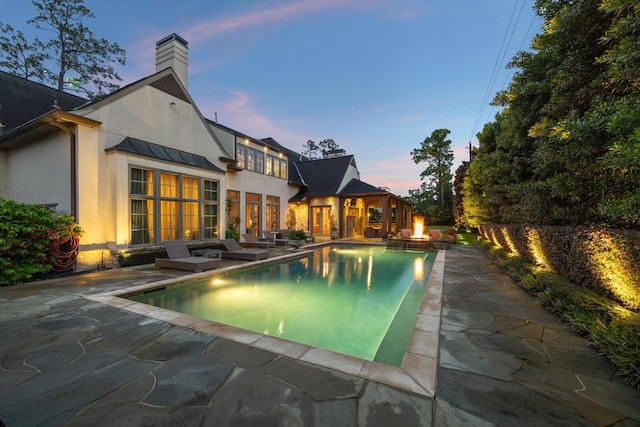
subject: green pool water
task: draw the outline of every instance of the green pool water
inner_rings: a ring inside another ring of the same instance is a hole
[[[385,247],[332,245],[315,249],[312,255],[284,262],[219,274],[181,285],[130,297],[133,300],[225,324],[369,360],[399,366],[412,330],[436,253],[386,251]]]

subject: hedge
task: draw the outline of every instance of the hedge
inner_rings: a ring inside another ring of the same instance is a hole
[[[640,310],[640,231],[630,230],[592,229],[572,227],[534,226],[489,224],[479,226],[480,234],[493,243],[525,259],[531,263],[545,268],[585,288],[594,290],[610,298],[631,310]]]

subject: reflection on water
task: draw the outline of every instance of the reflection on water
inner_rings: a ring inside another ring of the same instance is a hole
[[[386,252],[385,247],[334,247],[326,246],[317,249],[310,256],[281,263],[222,274],[196,282],[134,297],[137,301],[167,308],[199,317],[265,334],[273,334],[286,339],[372,360],[409,288],[424,285],[425,275],[425,257],[430,266],[436,254],[396,251]]]

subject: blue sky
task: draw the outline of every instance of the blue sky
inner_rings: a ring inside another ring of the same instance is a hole
[[[496,91],[506,88],[512,72],[504,67],[518,50],[528,49],[533,36],[540,31],[541,21],[533,12],[534,0],[395,0],[343,1],[321,0],[293,1],[259,0],[84,0],[96,18],[84,22],[97,36],[119,44],[128,53],[125,67],[116,67],[124,85],[155,73],[155,42],[174,32],[189,42],[189,91],[203,114],[212,120],[216,112],[220,123],[257,138],[271,137],[297,152],[309,138],[317,142],[328,137],[355,157],[363,182],[389,188],[401,197],[420,187],[420,173],[426,166],[414,164],[409,153],[437,128],[449,129],[455,158],[452,174],[463,160],[468,160],[468,143],[477,144],[475,136],[498,110],[488,105]],[[25,22],[36,14],[28,0],[0,0],[0,21],[28,34],[34,34]],[[48,35],[38,32],[43,40]]]

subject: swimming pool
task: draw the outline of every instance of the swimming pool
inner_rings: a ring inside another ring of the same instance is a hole
[[[303,257],[222,274],[214,274],[175,286],[128,297],[132,300],[247,330],[394,366],[400,366],[420,307],[431,268],[435,259],[435,252],[387,251],[383,246],[341,245],[321,246]]]

